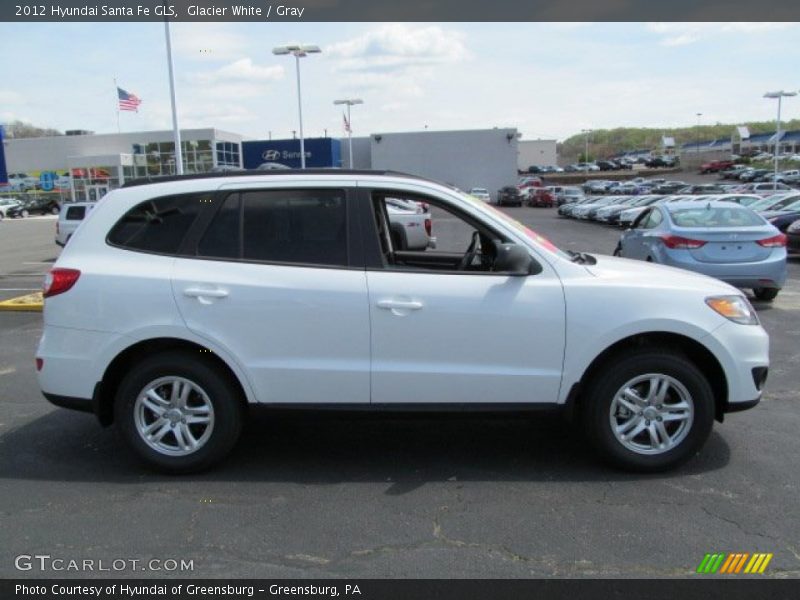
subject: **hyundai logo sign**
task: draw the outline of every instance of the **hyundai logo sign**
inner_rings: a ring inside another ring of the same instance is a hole
[[[273,162],[281,160],[300,159],[300,151],[280,151],[276,149],[267,149],[262,154],[262,160],[269,162]],[[312,157],[311,152],[304,152],[307,159]]]
[[[280,157],[280,151],[274,149],[265,150],[262,154],[262,158],[266,161],[277,161]]]

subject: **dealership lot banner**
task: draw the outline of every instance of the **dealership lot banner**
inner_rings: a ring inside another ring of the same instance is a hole
[[[81,0],[52,0],[41,2],[0,2],[0,21],[160,21],[166,19],[173,21],[283,21],[287,22],[362,21],[575,21],[714,21],[722,19],[726,21],[800,20],[800,3],[781,0],[762,0],[756,3],[740,0],[705,5],[694,0],[674,0],[668,3],[645,0],[573,0],[569,3],[558,0],[496,0],[490,3],[480,0],[436,0],[412,2],[398,2],[394,0],[291,0],[282,3],[263,0],[245,0],[239,2],[204,0],[124,0],[100,2]]]

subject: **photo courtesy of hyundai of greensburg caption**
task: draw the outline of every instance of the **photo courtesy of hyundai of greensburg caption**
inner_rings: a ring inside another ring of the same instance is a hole
[[[472,599],[786,600],[800,596],[800,253],[800,6],[780,3],[578,0],[392,2],[388,0],[118,0],[46,0],[41,4],[0,4],[0,252],[0,599],[296,599],[342,597],[361,600]]]

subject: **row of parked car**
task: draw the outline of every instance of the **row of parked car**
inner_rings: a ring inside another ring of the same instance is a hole
[[[562,205],[558,210],[560,216],[620,226],[625,229],[614,255],[681,267],[716,277],[743,288],[752,288],[757,299],[768,301],[775,299],[785,280],[787,251],[800,254],[800,190],[766,196],[754,194],[672,195],[649,194],[633,197],[618,195],[586,198]]]
[[[7,218],[26,218],[31,215],[58,214],[60,209],[60,205],[57,199],[46,196],[34,196],[29,198],[21,199],[10,197],[0,197],[0,220]]]
[[[800,169],[788,169],[775,173],[774,169],[770,168],[756,168],[743,165],[734,165],[726,169],[719,171],[721,179],[734,180],[738,180],[744,182],[776,182],[796,186],[800,186]]]

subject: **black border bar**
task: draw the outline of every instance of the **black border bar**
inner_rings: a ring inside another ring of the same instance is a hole
[[[516,22],[533,21],[566,22],[589,21],[597,22],[688,21],[714,22],[720,21],[800,21],[800,2],[783,0],[675,0],[668,1],[644,0],[301,0],[4,0],[0,4],[0,22],[155,22],[165,20],[191,22],[216,22],[229,21],[252,22],[368,22],[379,21]],[[235,10],[239,6],[258,10]]]
[[[82,580],[78,579],[0,580],[0,597],[4,600],[31,598],[42,600],[71,600],[93,598],[101,600],[208,600],[215,599],[236,600],[259,599],[282,600],[337,598],[347,600],[499,600],[512,599],[541,600],[612,600],[628,598],[639,600],[711,600],[715,599],[736,600],[794,600],[800,596],[800,580],[735,577],[698,576],[688,579],[636,579],[614,580],[609,579],[445,580],[378,580],[374,579],[290,580],[243,579],[239,580],[200,580],[180,579],[168,580],[102,579]],[[18,586],[27,586],[29,593],[23,593]],[[100,595],[90,591],[102,588]],[[338,594],[334,596],[330,588],[335,588]],[[143,591],[130,593],[138,587]],[[39,593],[29,591],[38,587]],[[208,590],[204,593],[198,593],[203,588]],[[327,587],[327,593],[319,593]],[[84,590],[73,593],[68,590]]]

